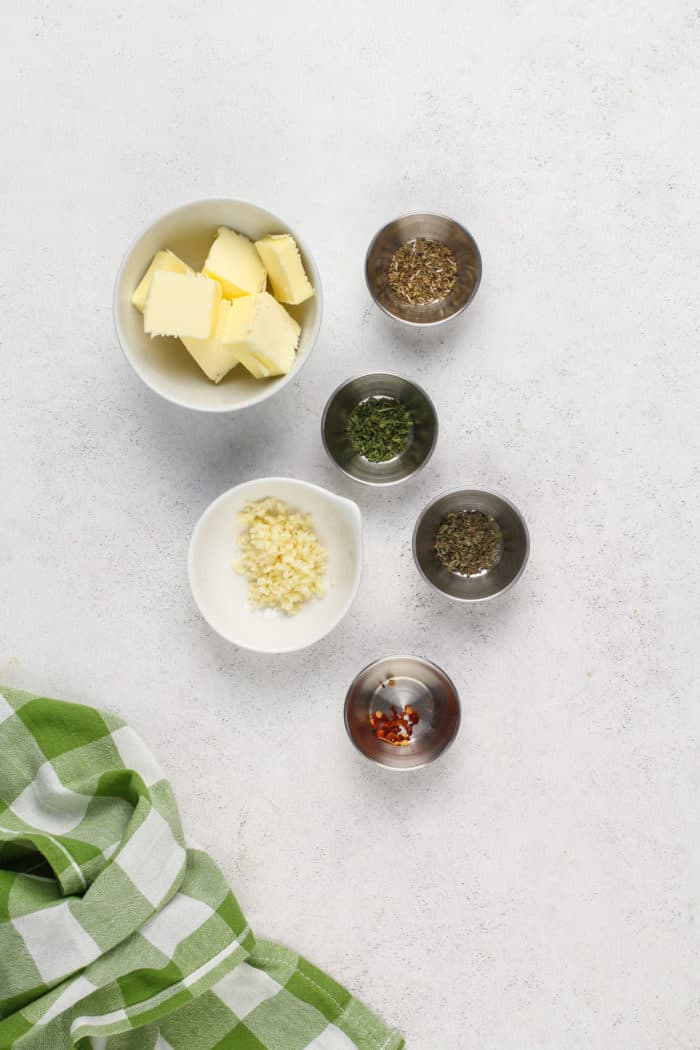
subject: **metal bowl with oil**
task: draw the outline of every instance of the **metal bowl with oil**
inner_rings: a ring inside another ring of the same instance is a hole
[[[504,497],[480,490],[462,489],[440,494],[426,506],[418,518],[413,535],[413,553],[417,568],[430,585],[453,600],[468,602],[482,601],[503,593],[518,580],[525,568],[529,553],[529,535],[525,520],[516,507]],[[501,558],[494,567],[479,574],[467,576],[447,569],[439,560],[435,547],[437,533],[440,525],[449,513],[478,510],[492,517],[500,527],[503,536]]]
[[[337,388],[328,400],[323,414],[321,427],[323,444],[329,456],[346,475],[357,481],[370,485],[391,485],[406,480],[425,466],[432,455],[438,437],[438,422],[436,410],[430,398],[420,386],[394,374],[381,372],[374,372],[346,381]],[[398,400],[409,410],[413,422],[406,451],[384,462],[372,462],[357,452],[347,433],[348,416],[358,404],[372,397],[390,397]]]
[[[368,759],[391,770],[404,771],[420,768],[430,763],[443,754],[457,736],[461,719],[459,698],[455,685],[443,670],[428,660],[412,656],[392,656],[374,662],[362,670],[353,681],[346,696],[344,712],[347,732],[355,747]],[[392,705],[400,709],[410,705],[420,716],[408,746],[395,746],[378,739],[370,724],[370,715],[377,710],[387,712]]]
[[[419,213],[400,217],[388,223],[376,234],[367,251],[365,269],[367,286],[374,301],[388,315],[406,324],[417,326],[430,326],[448,321],[463,312],[475,297],[482,277],[482,261],[478,245],[469,231],[453,219],[439,214]],[[388,282],[389,264],[394,253],[404,244],[418,238],[440,241],[452,250],[457,264],[457,277],[451,290],[445,298],[424,304],[411,304],[397,295]]]

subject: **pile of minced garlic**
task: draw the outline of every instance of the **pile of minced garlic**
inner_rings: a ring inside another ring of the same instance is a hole
[[[310,598],[323,596],[327,556],[313,529],[311,517],[292,510],[284,501],[269,497],[248,503],[239,514],[239,523],[246,528],[240,539],[240,557],[233,564],[235,570],[245,576],[249,584],[248,593],[250,604],[255,607],[272,607],[291,615],[295,614]]]

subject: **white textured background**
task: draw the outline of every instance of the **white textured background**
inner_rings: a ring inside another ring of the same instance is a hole
[[[406,1033],[409,1050],[694,1050],[700,1046],[700,871],[697,660],[698,560],[699,110],[700,11],[696,0],[583,5],[574,0],[253,4],[8,2],[3,5],[0,107],[4,146],[0,232],[1,418],[0,677],[10,684],[110,707],[139,728],[172,777],[188,828],[219,858],[256,930],[304,950]],[[320,344],[300,380],[257,409],[229,418],[201,418],[160,402],[132,375],[117,346],[111,320],[111,289],[122,251],[143,226],[172,205],[207,195],[241,196],[278,211],[309,240],[323,277],[327,308]],[[355,496],[366,515],[366,566],[358,601],[342,627],[308,653],[271,660],[236,651],[212,635],[191,604],[184,561],[192,525],[208,502],[236,481],[271,472],[297,475]],[[362,664],[395,651],[417,652],[442,664],[459,685],[465,707],[462,736],[445,760],[419,775],[394,778],[365,764],[346,741],[340,712],[346,686]],[[363,281],[363,253],[376,228],[395,214],[424,208],[449,212],[473,230],[485,257],[482,289],[464,319],[437,332],[406,332],[372,309]],[[502,599],[471,610],[451,605],[427,589],[413,568],[409,537],[419,508],[440,489],[457,484],[501,490],[522,508],[532,531],[532,562],[518,586]],[[435,399],[443,428],[436,456],[422,477],[386,494],[351,486],[326,459],[319,438],[320,411],[333,386],[349,375],[379,366],[419,379]]]

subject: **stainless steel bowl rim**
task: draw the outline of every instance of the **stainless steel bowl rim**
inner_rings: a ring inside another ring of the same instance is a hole
[[[388,657],[382,657],[370,662],[356,674],[347,690],[344,703],[344,722],[347,734],[355,749],[367,760],[391,773],[399,774],[412,772],[423,769],[430,765],[449,750],[459,735],[461,724],[461,703],[459,693],[451,677],[437,664],[426,658],[410,654],[393,655]],[[362,676],[375,666],[384,662],[406,660],[429,666],[441,676],[450,686],[456,703],[456,718],[454,732],[440,752],[426,761],[416,765],[404,767],[385,765],[380,761],[362,750],[357,743],[350,729],[348,718],[348,709],[349,699],[356,684]]]
[[[518,581],[525,569],[529,558],[530,546],[529,530],[525,519],[520,511],[511,500],[499,493],[481,489],[454,488],[442,490],[425,505],[418,516],[412,533],[412,551],[415,565],[423,579],[438,593],[452,601],[469,604],[489,601],[504,594]],[[450,594],[435,584],[424,571],[418,560],[416,548],[416,541],[419,527],[425,515],[436,503],[448,496],[455,496],[464,492],[476,492],[490,496],[494,496],[509,506],[521,523],[525,534],[525,550],[521,566],[512,580],[498,591],[479,597],[462,597]]]
[[[432,211],[420,212],[414,211],[400,214],[382,225],[372,239],[366,252],[364,269],[366,285],[373,301],[382,311],[385,315],[402,324],[416,328],[434,327],[450,322],[463,313],[471,303],[477,294],[483,275],[483,261],[478,243],[468,228],[457,220],[446,214]],[[479,273],[470,296],[455,312],[445,317],[430,321],[414,321],[400,317],[393,313],[375,297],[369,277],[368,264],[373,249],[377,241],[387,227],[402,220],[412,218],[417,215],[430,215],[444,220],[460,228],[472,240],[479,263]]]
[[[333,391],[327,400],[321,418],[321,433],[323,446],[331,462],[347,477],[357,483],[373,488],[389,487],[399,485],[410,479],[415,477],[426,467],[434,452],[439,435],[439,418],[433,401],[422,386],[416,382],[401,375],[383,370],[375,370],[350,377],[341,382]],[[420,393],[430,407],[435,421],[435,429],[433,443],[425,458],[410,474],[391,480],[373,480],[358,477],[343,467],[334,457],[327,444],[325,433],[325,425],[329,409],[336,396],[347,386],[360,380],[367,379],[375,376],[386,376],[408,384]]]

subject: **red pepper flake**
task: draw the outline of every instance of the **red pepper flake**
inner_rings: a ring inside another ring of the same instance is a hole
[[[414,726],[420,721],[420,715],[409,705],[401,709],[391,705],[390,714],[377,710],[370,714],[370,724],[378,739],[397,747],[406,747],[410,744]],[[390,680],[390,685],[394,684],[393,680]]]

